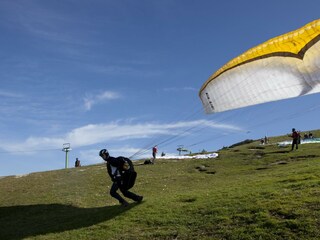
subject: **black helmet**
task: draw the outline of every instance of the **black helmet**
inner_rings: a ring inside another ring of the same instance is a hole
[[[99,156],[102,157],[105,153],[107,159],[108,157],[109,159],[109,154],[107,150],[106,149],[102,149],[101,151],[100,149]]]

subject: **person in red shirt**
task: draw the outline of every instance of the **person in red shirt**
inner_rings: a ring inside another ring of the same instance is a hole
[[[294,147],[295,145],[297,150],[298,149],[298,145],[300,142],[300,133],[295,130],[295,127],[294,129],[293,127],[291,136],[293,140],[292,141],[292,147],[291,151],[295,150],[294,149]]]
[[[152,150],[152,157],[153,155],[152,164],[156,163],[155,162],[155,161],[158,149],[157,150],[157,146],[154,146]]]

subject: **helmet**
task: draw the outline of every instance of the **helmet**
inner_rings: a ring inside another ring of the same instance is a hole
[[[103,157],[104,153],[106,155],[106,159],[109,158],[109,154],[107,150],[106,149],[102,149],[101,151],[100,149],[99,156],[102,157]]]

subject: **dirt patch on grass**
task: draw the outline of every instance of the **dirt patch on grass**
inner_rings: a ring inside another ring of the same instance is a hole
[[[284,165],[289,163],[286,161],[276,161],[278,162],[271,163],[265,166],[262,166],[255,169],[258,170],[264,170],[269,169],[270,166],[277,165]]]
[[[318,155],[308,155],[304,156],[295,156],[288,158],[291,160],[292,160],[307,159],[319,157]]]

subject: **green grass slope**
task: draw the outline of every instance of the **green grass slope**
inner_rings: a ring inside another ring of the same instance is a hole
[[[121,207],[109,194],[111,184],[104,165],[96,165],[72,169],[35,173],[26,176],[16,177],[12,176],[0,179],[0,239],[12,240],[17,239],[183,239],[320,239],[320,144],[305,144],[299,146],[299,150],[291,152],[289,148],[279,148],[274,144],[260,145],[258,140],[250,143],[220,150],[218,159],[196,160],[162,160],[153,165],[137,165],[138,179],[133,191],[144,196],[144,200],[141,204],[132,203],[126,208]],[[272,143],[289,138],[283,136],[270,139]]]

